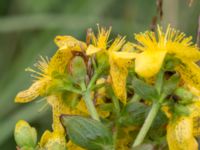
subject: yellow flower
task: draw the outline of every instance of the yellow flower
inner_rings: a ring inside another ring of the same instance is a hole
[[[37,75],[33,77],[37,78],[36,79],[32,85],[26,90],[18,93],[15,99],[15,102],[25,103],[33,100],[39,96],[44,95],[48,88],[52,83],[53,81],[52,76],[54,72],[56,72],[62,74],[66,71],[66,67],[72,57],[72,51],[80,51],[86,49],[86,44],[82,42],[77,40],[74,38],[70,36],[58,36],[55,38],[55,42],[59,48],[53,57],[52,57],[50,61],[49,60],[42,57],[40,61],[35,65],[39,70],[39,72],[29,68],[27,70],[32,72]]]
[[[126,89],[126,80],[128,72],[128,68],[130,63],[132,59],[136,57],[136,54],[127,51],[127,48],[131,48],[131,44],[129,43],[125,45],[124,51],[120,51],[125,42],[125,37],[122,37],[118,36],[110,46],[109,48],[108,43],[108,41],[111,30],[111,27],[107,30],[103,28],[98,28],[98,34],[97,39],[94,33],[92,37],[93,41],[93,45],[89,45],[86,51],[86,54],[89,55],[96,54],[97,56],[100,55],[104,54],[108,56],[109,58],[110,70],[110,74],[112,81],[112,86],[115,93],[118,98],[119,98],[125,105],[127,96]],[[102,62],[100,63],[104,63],[106,62]]]
[[[49,60],[42,57],[40,61],[36,64],[36,66],[40,71],[41,72],[33,71],[35,70],[29,68],[28,70],[38,75],[39,76],[35,76],[36,80],[34,82],[30,87],[30,88],[17,94],[16,99],[15,97],[15,102],[25,103],[33,100],[39,96],[43,96],[43,95],[47,96],[47,102],[52,106],[53,114],[53,129],[55,134],[56,132],[56,135],[63,136],[65,135],[65,131],[59,119],[61,114],[81,114],[83,113],[79,110],[70,108],[65,102],[62,97],[61,93],[51,93],[47,95],[46,94],[46,93],[51,86],[54,86],[56,82],[57,83],[54,79],[54,73],[57,73],[63,75],[65,74],[67,65],[73,56],[71,51],[82,51],[86,49],[86,44],[70,36],[58,36],[55,38],[55,42],[59,48],[51,59],[49,62]]]
[[[198,148],[198,144],[196,140],[193,135],[193,123],[191,118],[189,117],[180,117],[175,120],[170,121],[167,127],[167,138],[169,149],[170,150],[197,150]]]
[[[168,27],[165,34],[162,30],[158,25],[157,31],[157,35],[153,32],[148,31],[148,32],[137,34],[135,34],[135,38],[138,42],[140,44],[135,44],[136,49],[140,52],[136,58],[135,63],[135,71],[141,76],[145,78],[148,78],[153,76],[157,74],[159,71],[162,65],[165,58],[166,54],[169,54],[175,57],[184,62],[191,61],[196,61],[200,59],[200,53],[198,49],[195,45],[193,45],[191,41],[192,37],[185,37],[185,34],[175,30],[169,26]]]

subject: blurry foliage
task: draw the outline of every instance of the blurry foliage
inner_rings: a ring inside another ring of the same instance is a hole
[[[39,56],[39,55],[50,56],[56,49],[53,40],[56,35],[63,34],[73,35],[79,39],[85,40],[85,32],[88,27],[94,27],[98,23],[105,26],[113,26],[113,34],[118,34],[127,35],[128,40],[133,40],[133,33],[143,31],[149,28],[151,23],[152,17],[156,15],[156,0],[102,0],[61,0],[57,1],[53,0],[1,0],[0,3],[0,86],[0,149],[14,149],[15,145],[12,133],[17,120],[24,119],[28,121],[39,130],[39,136],[44,130],[44,128],[52,128],[47,124],[50,124],[51,120],[49,108],[45,107],[45,101],[33,102],[30,106],[30,104],[19,105],[14,103],[14,98],[17,92],[29,86],[30,84],[30,75],[24,72],[25,67],[32,66]],[[200,0],[194,0],[192,6],[188,7],[187,1],[177,0],[164,1],[164,14],[162,24],[173,23],[167,16],[169,15],[174,15],[176,27],[191,35],[196,36],[197,25],[200,8]],[[171,14],[170,12],[177,13],[175,14]],[[165,7],[166,6],[174,6],[172,7]]]

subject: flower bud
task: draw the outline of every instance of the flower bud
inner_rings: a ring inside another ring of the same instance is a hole
[[[35,150],[35,148],[26,146],[24,146],[19,149],[21,150]]]
[[[189,91],[183,88],[177,88],[174,93],[176,94],[174,95],[176,95],[183,101],[187,101],[188,103],[191,102],[194,97],[194,95]]]
[[[14,135],[15,139],[16,142],[19,147],[24,147],[24,149],[28,149],[25,147],[34,147],[36,146],[37,138],[37,133],[35,129],[36,128],[31,127],[26,121],[22,120],[18,121],[15,127]]]

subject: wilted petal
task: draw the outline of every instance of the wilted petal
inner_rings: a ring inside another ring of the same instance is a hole
[[[36,82],[32,84],[30,88],[24,91],[19,92],[15,98],[15,102],[20,103],[24,103],[29,102],[33,100],[38,97],[41,93],[41,91],[43,91],[47,82],[46,82],[42,80],[40,81],[36,81]]]
[[[170,150],[197,150],[198,148],[198,144],[194,137],[193,136],[193,123],[191,118],[189,117],[180,117],[175,120],[171,120],[168,125],[167,128],[167,138],[169,149]]]
[[[59,133],[52,131],[54,132],[51,132],[47,130],[43,133],[43,135],[42,136],[39,144],[41,148],[43,148],[49,150],[57,149],[62,150],[66,150],[66,143],[65,136],[59,134]]]
[[[200,136],[200,102],[198,98],[194,103],[190,104],[189,107],[191,113],[190,114],[191,119],[192,117],[193,125],[193,135],[196,136]]]
[[[123,59],[119,57],[117,57],[116,53],[112,52],[111,51],[109,55],[110,69],[110,73],[112,81],[112,86],[115,93],[118,98],[125,104],[126,102],[127,97],[126,86],[126,80],[128,73],[128,67],[131,61],[131,59],[124,59],[125,57]],[[125,55],[126,57],[128,56],[126,55]]]
[[[56,44],[59,48],[60,49],[69,49],[73,48],[74,52],[76,49],[76,51],[85,50],[87,46],[86,45],[84,42],[80,41],[75,38],[71,36],[56,36],[56,38],[54,40]]]
[[[139,75],[145,78],[148,78],[153,76],[157,74],[159,71],[163,63],[166,53],[166,51],[147,51],[149,50],[145,51],[137,55],[139,56],[136,57],[135,64],[135,72]]]
[[[198,65],[193,62],[189,61],[185,62],[184,62],[180,64],[175,68],[177,72],[179,72],[181,76],[181,77],[184,81],[187,84],[194,87],[199,90],[200,90],[200,69]]]

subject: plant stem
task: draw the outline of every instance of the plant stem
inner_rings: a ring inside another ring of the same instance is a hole
[[[114,96],[112,99],[112,101],[116,110],[117,114],[118,116],[120,112],[120,107],[118,99]]]
[[[117,142],[118,132],[119,126],[117,124],[115,130],[113,134],[113,138],[114,142],[113,141],[115,149],[116,149]]]
[[[140,145],[143,141],[146,135],[152,124],[154,119],[155,119],[156,115],[157,114],[160,107],[160,103],[159,102],[155,102],[154,104],[153,102],[153,105],[143,125],[138,135],[137,136],[135,141],[133,145],[131,146],[134,147]]]
[[[89,83],[87,87],[87,89],[90,89],[95,83],[97,79],[102,71],[101,67],[100,69],[99,67],[95,72]]]
[[[90,91],[88,90],[87,89],[83,95],[84,99],[84,100],[88,109],[89,112],[91,116],[94,120],[100,121],[99,116],[97,112],[93,102],[90,95]]]

